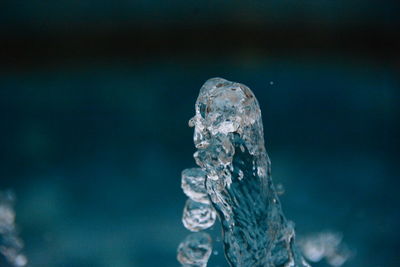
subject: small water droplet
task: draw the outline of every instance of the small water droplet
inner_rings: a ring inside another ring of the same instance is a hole
[[[240,148],[242,152],[245,152],[245,149],[243,145],[240,145]]]
[[[278,195],[283,195],[285,193],[285,189],[283,185],[284,184],[279,183],[275,186],[277,187],[275,188]]]
[[[241,170],[239,170],[238,177],[239,180],[242,180],[244,176],[243,171]]]

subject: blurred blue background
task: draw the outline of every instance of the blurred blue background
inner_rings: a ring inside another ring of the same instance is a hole
[[[396,37],[399,32],[399,4],[395,1],[296,1],[292,0],[274,1],[70,1],[1,1],[0,6],[0,189],[12,188],[17,195],[16,218],[31,266],[50,267],[68,266],[121,267],[178,266],[175,249],[187,233],[180,221],[185,198],[180,188],[180,171],[194,165],[192,131],[186,124],[194,112],[194,105],[199,89],[206,79],[217,76],[247,84],[254,92],[262,108],[267,149],[271,158],[274,182],[283,184],[286,192],[281,198],[285,215],[295,222],[299,237],[326,230],[341,232],[354,256],[343,266],[400,267],[398,169],[400,92],[399,88],[400,44]],[[226,266],[220,246],[216,241],[218,255],[211,256],[210,267]],[[312,266],[329,266],[323,261]],[[216,225],[213,236],[220,234]]]

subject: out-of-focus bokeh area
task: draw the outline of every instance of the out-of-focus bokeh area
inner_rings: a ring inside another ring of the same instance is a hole
[[[400,94],[399,89],[400,43],[395,39],[399,32],[399,5],[397,1],[333,0],[305,1],[286,0],[274,1],[140,1],[136,0],[110,1],[6,1],[0,2],[0,190],[13,189],[16,196],[16,222],[25,245],[24,251],[32,267],[132,267],[177,266],[176,248],[187,233],[180,221],[185,198],[180,187],[180,173],[183,168],[194,167],[192,131],[186,124],[194,112],[194,104],[200,87],[207,78],[218,76],[247,84],[258,98],[263,114],[267,149],[271,158],[274,181],[283,185],[285,193],[281,197],[285,215],[295,222],[299,238],[326,231],[340,233],[352,256],[342,266],[400,267],[399,242],[399,128]],[[210,267],[227,266],[215,239],[218,255],[211,255]],[[312,266],[330,266],[325,259]]]

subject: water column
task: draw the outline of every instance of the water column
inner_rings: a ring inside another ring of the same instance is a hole
[[[295,243],[294,224],[286,219],[271,178],[270,161],[265,149],[261,113],[258,102],[253,93],[247,86],[220,78],[208,79],[201,89],[195,106],[196,114],[189,122],[189,126],[194,127],[194,143],[197,149],[194,155],[196,163],[204,173],[204,189],[221,222],[223,233],[223,240],[225,255],[230,265],[236,267],[264,267],[309,266],[304,260]]]

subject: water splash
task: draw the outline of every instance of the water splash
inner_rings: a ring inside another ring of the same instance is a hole
[[[21,267],[26,266],[28,262],[26,256],[22,253],[23,245],[24,247],[22,240],[18,236],[18,235],[15,223],[15,214],[13,206],[15,201],[15,197],[13,193],[9,191],[0,192],[0,252],[5,258],[11,266],[16,267]]]
[[[197,149],[194,156],[196,162],[206,174],[205,185],[208,196],[222,223],[224,248],[227,260],[231,266],[239,267],[260,266],[266,267],[309,266],[303,258],[295,244],[294,240],[295,236],[293,223],[287,221],[282,212],[280,203],[270,175],[270,162],[264,146],[263,129],[259,105],[254,95],[250,89],[242,84],[231,82],[221,78],[214,78],[207,81],[202,87],[196,103],[196,115],[189,121],[189,125],[194,128],[194,142]]]

